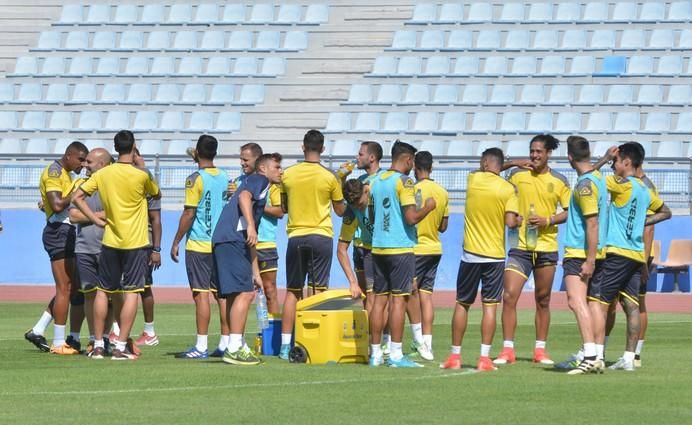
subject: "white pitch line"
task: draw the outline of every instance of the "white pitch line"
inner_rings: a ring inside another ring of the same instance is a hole
[[[43,391],[21,392],[4,392],[0,393],[1,397],[16,396],[58,395],[56,396],[71,395],[102,395],[144,393],[172,392],[185,391],[208,390],[217,390],[263,388],[294,386],[310,386],[344,384],[377,383],[397,381],[395,382],[399,382],[403,380],[412,381],[447,378],[451,378],[459,376],[470,375],[478,373],[475,369],[467,369],[460,372],[445,373],[441,371],[439,374],[410,377],[392,377],[380,379],[353,379],[333,380],[311,381],[289,382],[275,383],[254,383],[229,385],[205,386],[168,387],[160,388],[142,388],[86,391]]]

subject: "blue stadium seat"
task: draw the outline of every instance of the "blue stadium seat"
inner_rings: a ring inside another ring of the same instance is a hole
[[[626,58],[621,56],[606,56],[601,63],[601,69],[593,76],[605,77],[616,76],[620,76],[626,72]]]
[[[301,22],[302,6],[298,4],[282,4],[279,10],[276,21],[275,23],[280,24],[289,25],[293,24],[297,24]]]
[[[154,130],[158,128],[158,113],[155,111],[138,111],[135,116],[133,127],[133,130],[138,131],[147,131]],[[108,124],[108,117],[106,126],[110,128],[116,123]],[[122,117],[117,117],[121,119],[115,121],[122,121]],[[109,114],[110,117],[110,111]]]
[[[636,103],[640,105],[657,105],[663,103],[663,88],[659,85],[641,85],[639,89]],[[681,86],[684,87],[688,87],[689,90],[689,86]],[[672,86],[671,88],[671,94],[672,92]]]
[[[283,44],[282,51],[299,51],[307,49],[308,43],[307,33],[303,31],[290,31],[286,32]]]
[[[537,75],[544,76],[557,76],[565,74],[565,56],[546,56],[542,58],[540,70]]]
[[[165,21],[164,12],[164,4],[145,4],[143,8],[141,18],[138,23],[145,25],[154,25],[163,23]]]
[[[189,104],[200,105],[206,103],[206,88],[204,84],[186,84],[183,89],[182,95],[179,103],[184,104]]]
[[[458,76],[468,76],[475,75],[479,73],[480,66],[480,62],[478,57],[473,57],[464,56],[460,57],[457,57],[453,71],[451,75]]]
[[[241,56],[236,59],[234,63],[232,75],[242,76],[246,76],[255,75],[257,72],[257,60],[255,57],[245,56]]]
[[[128,111],[108,111],[105,119],[105,123],[103,128],[96,128],[96,131],[117,131],[130,128],[130,120]],[[136,113],[138,115],[141,113],[148,113],[151,111],[141,111]],[[135,125],[135,130],[141,129],[136,126]],[[156,116],[154,111],[154,113],[154,119]]]
[[[38,74],[38,60],[36,57],[28,56],[23,56],[18,58],[15,67],[14,71],[12,75],[17,76],[29,76]]]
[[[115,15],[113,21],[116,24],[133,24],[138,22],[138,6],[133,4],[119,4],[116,8]]]
[[[600,23],[608,21],[608,10],[609,4],[602,2],[591,2],[585,4],[584,11],[584,15],[581,21],[585,23]]]
[[[352,130],[356,132],[375,132],[380,130],[380,113],[376,112],[361,112],[357,114],[355,125]]]
[[[447,156],[473,156],[473,143],[470,141],[455,140],[449,142],[447,152]]]
[[[91,4],[89,7],[87,16],[86,23],[91,24],[108,24],[111,20],[111,6],[102,4]]]
[[[466,114],[463,112],[445,112],[443,114],[439,128],[435,133],[446,134],[454,134],[464,132],[466,128]]]
[[[197,31],[176,31],[175,34],[173,44],[171,50],[186,51],[195,50],[197,47]]]
[[[347,112],[329,112],[327,123],[324,131],[330,133],[339,132],[343,132],[350,131],[351,127],[351,114]]]
[[[436,86],[433,95],[432,104],[449,105],[453,105],[457,104],[458,100],[458,86],[449,84],[441,84]]]
[[[473,32],[465,30],[454,30],[450,32],[446,47],[442,50],[449,51],[462,51],[469,50],[473,48]]]
[[[440,9],[439,17],[437,22],[442,24],[459,23],[463,21],[463,8],[461,4],[457,3],[443,3]]]
[[[204,111],[193,111],[190,118],[190,123],[187,129],[182,130],[188,132],[198,132],[207,133],[214,129],[214,114],[210,112]]]
[[[202,3],[197,6],[196,13],[193,22],[199,24],[211,24],[219,22],[219,5],[212,3]]]
[[[372,71],[370,75],[375,76],[391,76],[396,74],[398,60],[394,57],[384,56],[376,57],[373,67]]]
[[[492,148],[498,148],[502,149],[502,142],[497,140],[492,140],[490,141],[486,140],[484,141],[480,141],[478,144],[477,149],[476,156],[481,156],[483,152],[487,149]]]
[[[576,56],[572,58],[570,70],[567,75],[572,76],[583,76],[592,75],[594,71],[595,67],[595,58],[592,56]]]
[[[89,49],[89,33],[85,31],[71,31],[68,32],[65,40],[65,44],[63,50],[73,51],[84,50]]]
[[[558,48],[558,38],[556,30],[538,30],[536,32],[532,47],[530,48],[533,50],[553,50]]]
[[[423,72],[421,76],[432,77],[446,76],[450,71],[450,61],[449,57],[445,56],[440,56],[436,55],[428,58],[426,62],[425,70]]]
[[[568,3],[558,3],[555,17],[554,22],[559,23],[575,23],[581,19],[581,4],[577,3],[570,2]]]
[[[692,2],[686,1],[680,1],[678,2],[672,2],[668,9],[668,22],[688,22],[692,21]]]
[[[406,23],[415,24],[425,24],[430,23],[436,21],[437,17],[437,5],[429,3],[420,3],[415,6],[412,18]]]
[[[163,145],[162,141],[158,140],[146,139],[138,140],[137,145],[138,145],[138,149],[141,154],[145,156],[152,156],[159,155],[163,153]]]
[[[493,56],[491,57],[487,57],[485,61],[483,73],[486,76],[502,76],[507,74],[507,58],[503,56]]]
[[[53,111],[51,115],[48,126],[49,129],[54,130],[69,130],[73,129],[73,117],[72,112],[66,111]]]
[[[402,104],[415,105],[424,105],[430,102],[430,93],[429,88],[427,84],[410,84],[407,88]]]
[[[634,97],[633,88],[631,85],[612,85],[608,87],[608,95],[606,100],[606,104],[617,105],[630,105],[633,101],[633,95]]]
[[[564,31],[562,42],[560,46],[559,50],[570,51],[576,51],[585,49],[587,46],[587,38],[586,31],[579,29],[569,30]]]
[[[492,92],[488,104],[495,105],[512,105],[515,101],[516,95],[514,86],[510,85],[501,85],[493,85]]]
[[[99,130],[103,127],[102,120],[102,113],[97,111],[82,111],[80,114],[76,131],[86,132],[90,132],[94,131]],[[121,127],[124,129],[125,127]]]
[[[396,84],[384,84],[379,87],[377,97],[373,103],[378,104],[386,104],[393,105],[397,104],[401,102],[402,96],[402,90],[400,85]]]
[[[149,58],[144,56],[133,56],[129,58],[128,57],[125,68],[124,75],[133,76],[145,76],[149,74]]]
[[[419,151],[426,151],[431,153],[434,159],[441,156],[444,156],[447,149],[447,142],[439,140],[426,140],[422,141],[419,147]]]
[[[17,113],[14,111],[0,111],[0,129],[4,130],[8,130],[17,129],[18,125]]]
[[[392,45],[390,49],[395,50],[413,50],[416,46],[416,31],[396,31],[393,38]]]
[[[307,8],[303,24],[313,25],[317,25],[329,22],[328,21],[329,10],[328,5],[324,4],[310,4]]]
[[[177,25],[192,22],[192,5],[185,3],[177,3],[171,5],[168,18],[166,21],[167,24],[172,24]]]
[[[496,30],[482,30],[478,32],[475,47],[471,50],[489,51],[496,50],[501,47],[501,39],[500,32]]]
[[[644,22],[659,22],[665,20],[665,9],[666,5],[662,2],[646,2],[648,3],[643,3],[640,10],[639,21]]]
[[[526,50],[530,48],[530,35],[528,30],[512,30],[507,33],[505,44],[500,50],[511,51],[519,51]]]
[[[65,59],[62,57],[46,57],[43,62],[42,70],[40,75],[60,76],[65,73]]]
[[[595,30],[592,34],[591,40],[585,50],[611,50],[615,48],[615,31],[611,30]]]
[[[427,31],[423,31],[421,37],[418,47],[417,47],[412,50],[421,51],[431,51],[440,50],[444,48],[445,44],[445,32],[440,30],[429,30]]]
[[[688,29],[683,29],[680,35],[680,40],[678,44],[674,48],[674,50],[685,50],[687,51],[692,50],[692,30]]]
[[[541,23],[552,22],[553,18],[553,3],[536,3],[531,3],[527,19],[526,22],[534,22]]]
[[[488,3],[478,3],[472,3],[469,7],[468,17],[465,22],[468,23],[487,23],[492,21],[493,17],[493,11],[492,4]]]
[[[249,23],[256,24],[263,24],[272,23],[274,20],[274,4],[255,4],[252,8]]]
[[[256,44],[253,50],[260,51],[272,51],[280,49],[280,33],[275,31],[260,31],[257,37]]]
[[[180,87],[176,84],[165,83],[159,85],[157,91],[155,99],[155,103],[164,104],[174,104],[178,102],[180,98]]]
[[[635,133],[639,132],[640,128],[640,112],[618,112],[616,115],[615,121],[611,132],[616,133]]]
[[[231,84],[216,84],[212,87],[209,99],[208,104],[219,105],[229,105],[234,103],[234,86]]]
[[[683,155],[682,143],[678,141],[665,141],[659,143],[658,148],[657,157],[666,158],[666,157],[673,158],[677,158]],[[663,187],[671,187],[674,185],[666,185],[664,183]]]
[[[62,33],[58,31],[44,31],[40,34],[37,46],[34,50],[45,51],[55,50],[61,48]]]
[[[610,141],[598,141],[600,142],[592,143],[591,146],[591,153],[592,157],[602,157],[607,151],[611,146],[615,145],[617,144]]]
[[[119,58],[111,56],[106,57],[102,57],[98,59],[96,71],[94,75],[101,76],[114,76],[120,74],[120,62]],[[72,62],[70,72],[72,75],[72,68],[75,64],[74,61],[79,58],[75,58]]]
[[[184,56],[180,61],[178,66],[178,70],[177,74],[180,76],[192,76],[194,77],[202,75],[202,62],[201,58],[193,56]]]
[[[574,101],[574,86],[570,85],[553,85],[551,88],[550,95],[546,103],[550,105],[571,105]]]
[[[536,74],[536,58],[531,56],[519,56],[515,57],[512,63],[512,68],[508,76],[523,76],[527,77]]]
[[[406,112],[389,112],[385,114],[384,124],[380,132],[387,133],[399,133],[406,132],[409,127],[409,114]]]
[[[199,50],[208,51],[219,51],[225,48],[225,33],[222,31],[204,31],[202,37],[199,48]]]
[[[49,84],[43,103],[54,104],[61,104],[66,103],[69,99],[69,92],[67,84],[57,83]]]
[[[613,15],[610,21],[615,22],[629,23],[637,20],[637,4],[633,2],[619,2],[615,4],[613,11]]]
[[[42,138],[31,138],[26,144],[26,149],[25,153],[30,154],[35,154],[52,153],[50,148],[48,139]]]
[[[511,157],[525,157],[527,154],[527,144],[526,140],[509,140],[507,143],[505,154]]]
[[[518,133],[524,130],[526,125],[526,117],[525,113],[521,112],[504,112],[500,126],[499,132],[507,134],[512,133]]]
[[[409,132],[416,134],[429,134],[438,131],[438,121],[439,117],[437,112],[427,112],[420,112],[416,113],[412,130]]]
[[[242,86],[237,104],[250,105],[260,104],[264,102],[265,89],[264,85],[260,84],[247,84]]]
[[[124,103],[126,97],[125,88],[123,84],[118,84],[106,83],[103,87],[100,98],[101,103],[115,104]]]
[[[525,14],[524,4],[518,3],[507,3],[502,6],[502,10],[498,22],[509,23],[524,22],[524,18]]]
[[[338,140],[332,142],[330,154],[334,156],[345,156],[352,157],[354,152],[358,151],[360,143],[354,140]]]
[[[644,30],[640,29],[625,29],[622,33],[620,41],[619,50],[638,50],[642,48],[646,45],[645,36]]]
[[[373,99],[372,94],[372,86],[365,84],[353,84],[350,89],[348,100],[344,103],[353,104],[367,104],[371,103]]]
[[[581,131],[581,113],[571,112],[560,112],[558,115],[554,131],[557,133],[572,133]]]
[[[20,85],[19,91],[14,103],[26,103],[28,104],[41,102],[43,98],[42,93],[42,85],[38,83],[24,83]]]
[[[14,101],[14,84],[8,83],[2,83],[0,86],[0,103],[5,104]]]
[[[79,83],[75,85],[73,90],[71,102],[69,103],[78,104],[90,104],[95,102],[97,98],[97,94],[96,85],[89,83]]]
[[[214,129],[215,131],[224,132],[235,132],[240,131],[241,126],[240,113],[236,112],[223,111],[219,113],[217,118],[216,125]]]
[[[672,29],[654,29],[651,33],[648,45],[642,46],[643,49],[648,50],[668,50],[674,47],[674,43],[675,37]]]
[[[482,84],[468,84],[464,86],[464,91],[462,97],[461,103],[468,105],[481,105],[486,103],[488,90],[486,85]]]
[[[578,99],[576,103],[582,105],[599,105],[604,103],[604,86],[598,85],[589,84],[585,84],[580,86],[580,93]]]
[[[192,122],[190,122],[190,126],[194,125],[196,129],[194,131],[189,127],[185,127],[185,123],[184,116],[183,112],[177,111],[164,111],[161,117],[158,128],[154,131],[163,132],[178,132],[176,131],[186,132],[190,131],[197,132],[200,127],[196,125]],[[206,128],[201,131],[208,131]],[[204,113],[212,114],[208,112]]]
[[[669,87],[668,91],[668,95],[666,103],[672,105],[689,105],[692,101],[692,87],[687,84],[685,85],[673,85]]]
[[[285,74],[285,65],[286,67],[285,59],[280,57],[265,57],[263,60],[260,75],[268,77],[273,77]]]
[[[222,23],[227,24],[235,24],[242,23],[246,22],[246,11],[245,4],[225,4],[222,19]]]
[[[553,127],[553,117],[551,112],[531,112],[529,116],[528,122],[525,131],[530,134],[535,134],[548,133],[552,131]]]
[[[522,86],[522,90],[521,97],[518,103],[524,105],[534,105],[541,104],[545,102],[545,90],[543,84],[526,84]]]
[[[207,66],[206,65],[205,75],[210,76],[225,76],[232,73],[230,71],[229,58],[222,56],[215,56],[208,59]]]
[[[171,140],[170,142],[166,143],[167,147],[167,154],[170,155],[180,155],[178,156],[186,155],[186,150],[192,145],[190,141],[186,140]]]
[[[688,112],[683,112],[678,114],[678,118],[676,126],[673,132],[678,133],[688,134],[692,133],[692,113]]]
[[[415,76],[419,75],[422,71],[422,60],[420,57],[410,56],[405,57],[400,57],[396,74],[399,76]]]
[[[660,56],[656,73],[657,76],[677,76],[682,74],[683,68],[683,62],[681,56]]]
[[[486,133],[495,132],[497,124],[497,114],[494,112],[475,112],[473,115],[471,129],[467,132],[472,133]]]
[[[62,9],[58,24],[80,24],[85,20],[83,19],[84,15],[83,6],[78,4],[65,4]]]
[[[43,111],[28,111],[24,113],[22,121],[22,128],[17,130],[26,131],[44,131],[46,127],[46,113]]]
[[[167,50],[171,48],[170,39],[170,32],[166,31],[152,31],[148,33],[146,49],[154,51],[163,50]]]
[[[151,102],[153,97],[152,92],[152,88],[151,84],[147,83],[135,83],[130,85],[127,98],[127,103],[132,104],[146,104]]]
[[[94,33],[90,50],[103,51],[115,50],[116,46],[116,36],[115,32],[109,31],[98,31]]]
[[[174,58],[169,56],[159,56],[153,58],[150,74],[151,72],[151,76],[165,76],[174,75],[175,71]]]
[[[644,130],[641,132],[648,133],[668,133],[671,128],[671,114],[668,112],[648,112],[647,116]]]
[[[626,74],[629,76],[645,76],[649,75],[653,73],[654,65],[654,58],[650,56],[631,56],[628,61]]]
[[[126,51],[140,50],[144,47],[143,40],[143,33],[139,31],[128,31],[130,30],[121,32],[120,40],[118,44],[117,50]]]
[[[3,138],[0,142],[0,152],[3,152],[5,154],[17,154],[22,153],[22,148],[23,144],[20,140],[15,138]],[[2,125],[0,122],[0,126]]]

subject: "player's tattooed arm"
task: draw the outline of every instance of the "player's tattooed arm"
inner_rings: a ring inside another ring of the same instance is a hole
[[[663,203],[661,206],[653,215],[647,216],[645,223],[646,226],[653,225],[671,218],[672,214],[671,210]]]

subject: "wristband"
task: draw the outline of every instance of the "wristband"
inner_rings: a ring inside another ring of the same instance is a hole
[[[154,247],[153,246],[152,251],[156,253],[160,253],[161,251],[161,247]]]

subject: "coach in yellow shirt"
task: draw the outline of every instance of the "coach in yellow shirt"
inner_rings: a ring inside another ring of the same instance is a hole
[[[150,172],[146,169],[136,167],[133,163],[133,151],[136,147],[133,133],[127,130],[121,130],[114,138],[115,150],[120,154],[117,162],[96,172],[77,190],[74,200],[75,205],[95,224],[105,228],[100,259],[100,273],[102,280],[99,284],[94,306],[95,324],[95,345],[92,358],[98,359],[103,357],[103,342],[104,322],[107,309],[107,292],[124,293],[123,304],[120,315],[120,333],[113,352],[113,360],[132,360],[137,357],[125,347],[136,315],[139,293],[144,290],[148,263],[160,263],[160,246],[155,246],[149,251],[147,195],[157,200],[161,196],[159,188]],[[105,221],[96,216],[84,199],[95,191],[99,192],[106,217]]]
[[[322,291],[328,288],[332,260],[333,236],[331,213],[332,207],[338,216],[343,216],[346,208],[343,198],[341,185],[335,174],[320,163],[320,157],[324,149],[324,136],[318,130],[310,130],[304,135],[303,143],[304,161],[288,168],[284,172],[281,187],[281,205],[288,218],[287,226],[288,242],[286,254],[286,272],[287,292],[283,307],[282,326],[282,343],[279,357],[287,360],[293,329],[297,301],[303,297],[303,286],[307,277],[316,290]]]
[[[415,284],[409,300],[408,310],[414,344],[416,349],[422,358],[429,361],[433,360],[432,345],[432,333],[434,317],[434,309],[432,295],[438,267],[442,254],[442,245],[439,234],[446,231],[448,224],[449,211],[448,204],[448,192],[440,185],[431,179],[433,157],[431,153],[426,151],[420,151],[415,154],[414,165],[414,173],[417,181],[414,187],[417,209],[422,209],[424,200],[430,198],[435,199],[436,207],[424,219],[417,224],[417,243],[414,248],[414,252],[416,261]]]

